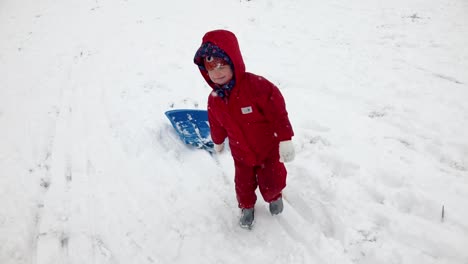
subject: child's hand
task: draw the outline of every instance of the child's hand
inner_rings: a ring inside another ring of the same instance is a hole
[[[214,150],[218,153],[222,152],[224,149],[224,143],[220,144],[214,144]]]
[[[284,162],[283,163],[292,161],[293,159],[294,161],[295,153],[294,146],[291,140],[286,140],[288,141],[281,141],[279,144],[279,150],[280,162]]]

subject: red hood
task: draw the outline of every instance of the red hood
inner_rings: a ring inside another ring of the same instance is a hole
[[[225,30],[215,30],[206,33],[202,40],[202,45],[209,42],[217,46],[221,49],[228,55],[232,62],[234,67],[234,78],[238,84],[243,77],[245,72],[245,66],[239,46],[236,36],[232,32]],[[214,88],[215,84],[209,79],[208,72],[203,68],[199,68],[202,75],[209,85]]]

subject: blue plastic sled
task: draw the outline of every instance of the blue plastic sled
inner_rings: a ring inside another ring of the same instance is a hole
[[[194,146],[194,147],[206,150],[212,153],[214,145],[211,139],[210,134],[210,129],[208,119],[208,115],[206,110],[190,109],[179,109],[175,110],[171,110],[164,113],[170,121],[180,138],[184,143]]]

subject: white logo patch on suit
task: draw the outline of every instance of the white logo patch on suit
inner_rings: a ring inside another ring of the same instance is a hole
[[[245,114],[249,114],[253,112],[253,110],[251,106],[247,106],[249,107],[245,107],[241,108],[242,113]]]

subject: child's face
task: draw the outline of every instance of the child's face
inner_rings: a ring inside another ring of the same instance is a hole
[[[219,85],[223,85],[227,83],[232,79],[233,75],[232,68],[228,65],[221,65],[213,69],[208,71],[208,74],[211,80],[215,83]]]

